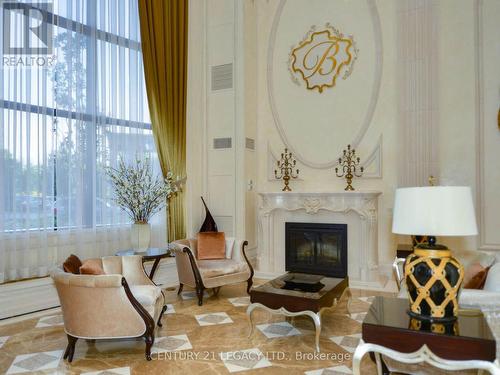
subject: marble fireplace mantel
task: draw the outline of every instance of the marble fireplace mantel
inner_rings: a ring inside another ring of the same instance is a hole
[[[382,289],[386,281],[380,276],[378,268],[378,198],[382,193],[378,191],[336,191],[334,192],[259,192],[259,245],[257,259],[257,269],[261,275],[271,277],[285,272],[285,222],[311,222],[342,223],[348,224],[348,272],[351,286]]]

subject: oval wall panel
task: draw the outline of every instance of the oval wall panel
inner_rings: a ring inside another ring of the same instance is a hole
[[[342,151],[349,143],[356,147],[364,136],[370,124],[377,101],[380,84],[382,64],[382,49],[380,21],[374,0],[352,0],[348,1],[336,0],[281,0],[274,18],[268,48],[267,80],[270,104],[275,123],[283,141],[303,164],[315,168],[328,168],[334,166]],[[327,23],[336,28],[345,35],[352,35],[358,51],[351,75],[344,79],[339,76],[334,87],[325,88],[321,94],[316,90],[308,90],[303,80],[298,84],[293,80],[288,66],[291,49],[300,43],[313,25],[320,32]]]

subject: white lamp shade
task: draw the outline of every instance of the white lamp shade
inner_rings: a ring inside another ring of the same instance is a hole
[[[469,187],[453,186],[433,186],[429,187],[421,187],[401,188],[396,190],[394,209],[392,232],[397,234],[443,236],[463,236],[478,235],[477,227],[471,191]]]

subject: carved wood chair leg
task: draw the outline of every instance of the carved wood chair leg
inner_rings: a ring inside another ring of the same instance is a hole
[[[200,286],[197,286],[196,288],[196,292],[198,299],[198,305],[201,306],[202,306],[203,302],[204,287]]]
[[[71,345],[69,341],[68,342],[68,343],[64,353],[63,359],[67,359],[69,354]]]
[[[217,287],[212,289],[213,290],[213,294],[214,296],[218,296],[219,292],[221,287]]]
[[[250,290],[253,284],[253,279],[251,276],[247,281],[247,294],[250,294]]]
[[[163,316],[167,309],[167,305],[164,305],[158,319],[157,325],[160,327],[162,327],[163,326],[161,321]]]
[[[64,359],[66,359],[67,358],[70,363],[72,362],[75,350],[75,346],[78,339],[79,338],[74,337],[70,335],[67,335],[68,343],[68,345],[64,355]]]
[[[145,356],[148,361],[151,361],[151,349],[154,343],[154,335],[146,335],[145,338],[145,342],[146,346],[145,351]]]
[[[183,289],[183,284],[181,283],[179,284],[179,288],[177,294],[178,295],[180,295]]]

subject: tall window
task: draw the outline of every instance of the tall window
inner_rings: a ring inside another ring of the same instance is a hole
[[[115,165],[120,156],[130,160],[147,155],[156,160],[145,90],[140,40],[137,0],[55,0],[51,1],[23,0],[24,5],[15,9],[3,9],[3,23],[0,40],[9,40],[9,45],[25,47],[24,43],[43,46],[52,43],[50,53],[33,53],[29,50],[11,54],[3,47],[2,57],[0,110],[0,232],[7,233],[42,230],[55,231],[78,228],[92,228],[122,224],[129,220],[112,202],[112,192],[105,175],[105,167]],[[43,21],[48,25],[38,33],[31,31]],[[48,44],[44,36],[52,37]],[[4,27],[8,16],[8,30]]]

